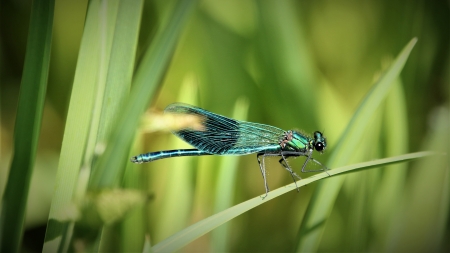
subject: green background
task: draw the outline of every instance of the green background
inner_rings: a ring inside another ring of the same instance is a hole
[[[270,1],[206,0],[197,2],[183,26],[174,50],[170,52],[168,65],[161,64],[162,78],[153,89],[150,100],[142,102],[155,114],[143,115],[141,124],[129,123],[136,131],[136,139],[130,152],[129,145],[118,146],[124,154],[136,155],[145,152],[190,147],[167,132],[154,130],[148,121],[172,102],[186,102],[229,117],[272,125],[284,129],[301,129],[307,133],[320,129],[327,137],[328,147],[323,155],[314,154],[324,165],[344,130],[366,94],[407,43],[415,36],[418,40],[403,69],[386,98],[378,108],[355,146],[347,148],[346,153],[352,154],[351,163],[425,150],[449,151],[450,36],[450,8],[447,1]],[[388,169],[375,169],[347,175],[335,202],[318,245],[317,251],[450,251],[449,236],[449,183],[448,158],[430,158],[396,166],[394,174]],[[254,155],[242,157],[226,157],[177,158],[140,165],[122,164],[128,166],[118,183],[124,188],[140,189],[146,200],[103,231],[104,237],[99,244],[98,226],[84,219],[76,224],[70,250],[92,249],[103,243],[118,251],[142,251],[145,233],[156,244],[189,225],[234,205],[264,193],[263,181]],[[101,73],[102,69],[92,70],[96,64],[80,66],[82,35],[87,41],[88,11],[97,1],[70,1],[56,0],[49,77],[39,142],[27,207],[22,251],[41,251],[55,187],[64,135],[69,127],[76,127],[77,120],[68,121],[71,104],[99,103],[98,97],[78,96],[75,101],[76,72],[83,68]],[[185,247],[182,251],[279,252],[300,250],[298,234],[307,206],[313,204],[317,183],[301,188],[300,193],[291,192],[247,212],[211,233],[207,234]],[[1,116],[0,191],[3,195],[12,158],[14,127],[25,53],[31,6],[30,1],[1,1],[0,6],[0,110]],[[180,1],[143,1],[140,24],[125,28],[138,30],[137,45],[134,51],[133,86],[137,83],[139,66],[145,66],[147,52],[155,43],[159,31],[164,30],[174,17],[173,13]],[[268,161],[268,183],[273,190],[291,182],[291,178],[273,158]],[[289,163],[298,173],[302,162],[298,159]],[[106,83],[122,78],[111,71]],[[115,99],[104,104],[105,108],[120,104]],[[110,41],[126,41],[131,38],[116,36]],[[129,89],[125,88],[117,96],[128,97]],[[111,63],[120,65],[120,57]],[[98,11],[101,20],[107,16]],[[90,189],[98,187],[92,182]]]

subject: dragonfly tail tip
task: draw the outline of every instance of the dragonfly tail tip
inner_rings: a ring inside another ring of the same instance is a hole
[[[134,156],[130,158],[130,161],[134,163],[140,164],[141,163],[138,158],[137,156]]]

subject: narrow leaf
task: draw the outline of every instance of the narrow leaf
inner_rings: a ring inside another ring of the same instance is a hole
[[[44,252],[66,251],[71,238],[74,218],[68,210],[77,195],[83,195],[85,184],[79,183],[87,180],[89,176],[90,162],[92,158],[97,136],[98,124],[101,111],[101,104],[105,87],[105,83],[115,23],[115,16],[117,12],[118,1],[103,2],[96,0],[89,3],[86,18],[77,64],[66,123],[56,179],[56,185],[51,205],[44,246]],[[85,169],[79,171],[84,164]]]
[[[31,177],[33,170],[40,131],[48,77],[52,36],[52,31],[54,11],[54,0],[43,0],[41,1],[33,1],[28,36],[26,53],[21,85],[14,135],[14,153],[10,171],[4,195],[2,199],[0,222],[0,252],[18,252],[22,238],[24,219]]]
[[[361,103],[342,135],[336,146],[332,147],[334,151],[331,156],[327,165],[330,167],[342,166],[350,159],[352,154],[347,150],[351,150],[361,139],[366,126],[375,111],[385,97],[395,80],[399,75],[409,55],[417,40],[415,37],[405,47],[390,67],[372,88]],[[320,184],[312,196],[313,201],[308,206],[304,219],[299,230],[297,252],[308,252],[317,251],[318,246],[325,227],[325,223],[330,214],[345,177],[339,177]]]
[[[259,196],[234,206],[194,224],[183,230],[171,236],[165,240],[157,244],[152,248],[154,253],[161,252],[173,252],[179,250],[191,242],[217,227],[234,218],[249,210],[290,191],[296,190],[295,182],[272,191],[268,195],[264,200]],[[407,161],[437,154],[432,152],[417,152],[394,157],[381,159],[373,161],[350,165],[334,169],[327,171],[328,174],[324,172],[298,181],[297,184],[299,188],[309,184],[329,177],[330,176],[337,176],[345,173],[349,173],[358,171]]]
[[[154,94],[155,91],[163,77],[175,48],[177,40],[195,5],[196,1],[180,1],[176,7],[167,25],[158,32],[151,46],[145,55],[138,69],[133,81],[133,87],[130,96],[121,113],[116,126],[112,131],[111,135],[108,139],[112,145],[107,145],[105,152],[101,157],[94,171],[89,185],[91,189],[97,189],[103,187],[111,187],[119,182],[125,170],[125,163],[129,161],[128,152],[128,148],[130,147],[140,118]]]

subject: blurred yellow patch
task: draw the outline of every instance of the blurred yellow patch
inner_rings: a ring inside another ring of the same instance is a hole
[[[165,114],[153,110],[147,112],[144,117],[141,126],[141,130],[145,132],[168,131],[168,130],[173,131],[179,130],[185,128],[187,128],[199,131],[204,131],[205,127],[203,123],[205,119],[203,116],[195,115],[183,115]]]

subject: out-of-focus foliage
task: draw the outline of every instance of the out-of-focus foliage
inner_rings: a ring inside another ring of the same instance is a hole
[[[186,102],[226,116],[244,117],[247,109],[247,120],[276,126],[285,129],[300,128],[309,134],[318,129],[325,133],[329,145],[325,153],[314,157],[326,165],[329,156],[362,99],[407,43],[415,36],[418,40],[392,90],[371,119],[359,143],[345,151],[354,154],[350,162],[358,162],[423,150],[449,151],[450,23],[449,1],[380,1],[330,0],[282,1],[232,0],[223,1],[201,0],[197,5],[185,26],[158,91],[149,103],[149,109],[160,111],[171,102]],[[450,251],[450,246],[445,239],[450,236],[448,199],[450,195],[448,157],[431,158],[400,165],[396,168],[367,170],[346,176],[318,246],[318,251]],[[145,242],[146,250],[174,233],[223,209],[264,193],[263,182],[254,154],[228,161],[223,157],[206,156],[168,159],[140,165],[127,164],[122,184],[123,188],[138,189],[147,196],[146,203],[125,214],[123,220],[103,230],[102,244],[119,245],[121,251],[142,251]],[[66,120],[83,33],[90,1],[72,1],[56,0],[49,80],[35,169],[30,190],[23,246],[25,250],[41,250],[59,161],[64,131],[68,128]],[[314,184],[303,188],[300,194],[288,193],[241,215],[215,233],[207,234],[186,247],[186,251],[292,251],[297,250],[299,229],[316,188]],[[0,192],[3,196],[12,155],[12,139],[24,57],[31,1],[4,0],[0,4]],[[179,1],[144,1],[134,68],[139,68],[158,31],[168,24]],[[136,138],[134,146],[122,148],[131,155],[152,151],[190,147],[167,132],[147,132],[148,126],[136,126]],[[269,185],[273,190],[292,181],[289,175],[273,158],[267,164]],[[71,249],[83,249],[87,240],[99,235],[81,225],[75,232]],[[291,166],[299,171],[301,160],[290,161]],[[86,96],[77,103],[93,103],[92,98]],[[232,171],[228,175],[224,172],[227,165]],[[229,191],[228,183],[234,183],[233,191]],[[223,175],[233,177],[224,182]]]

